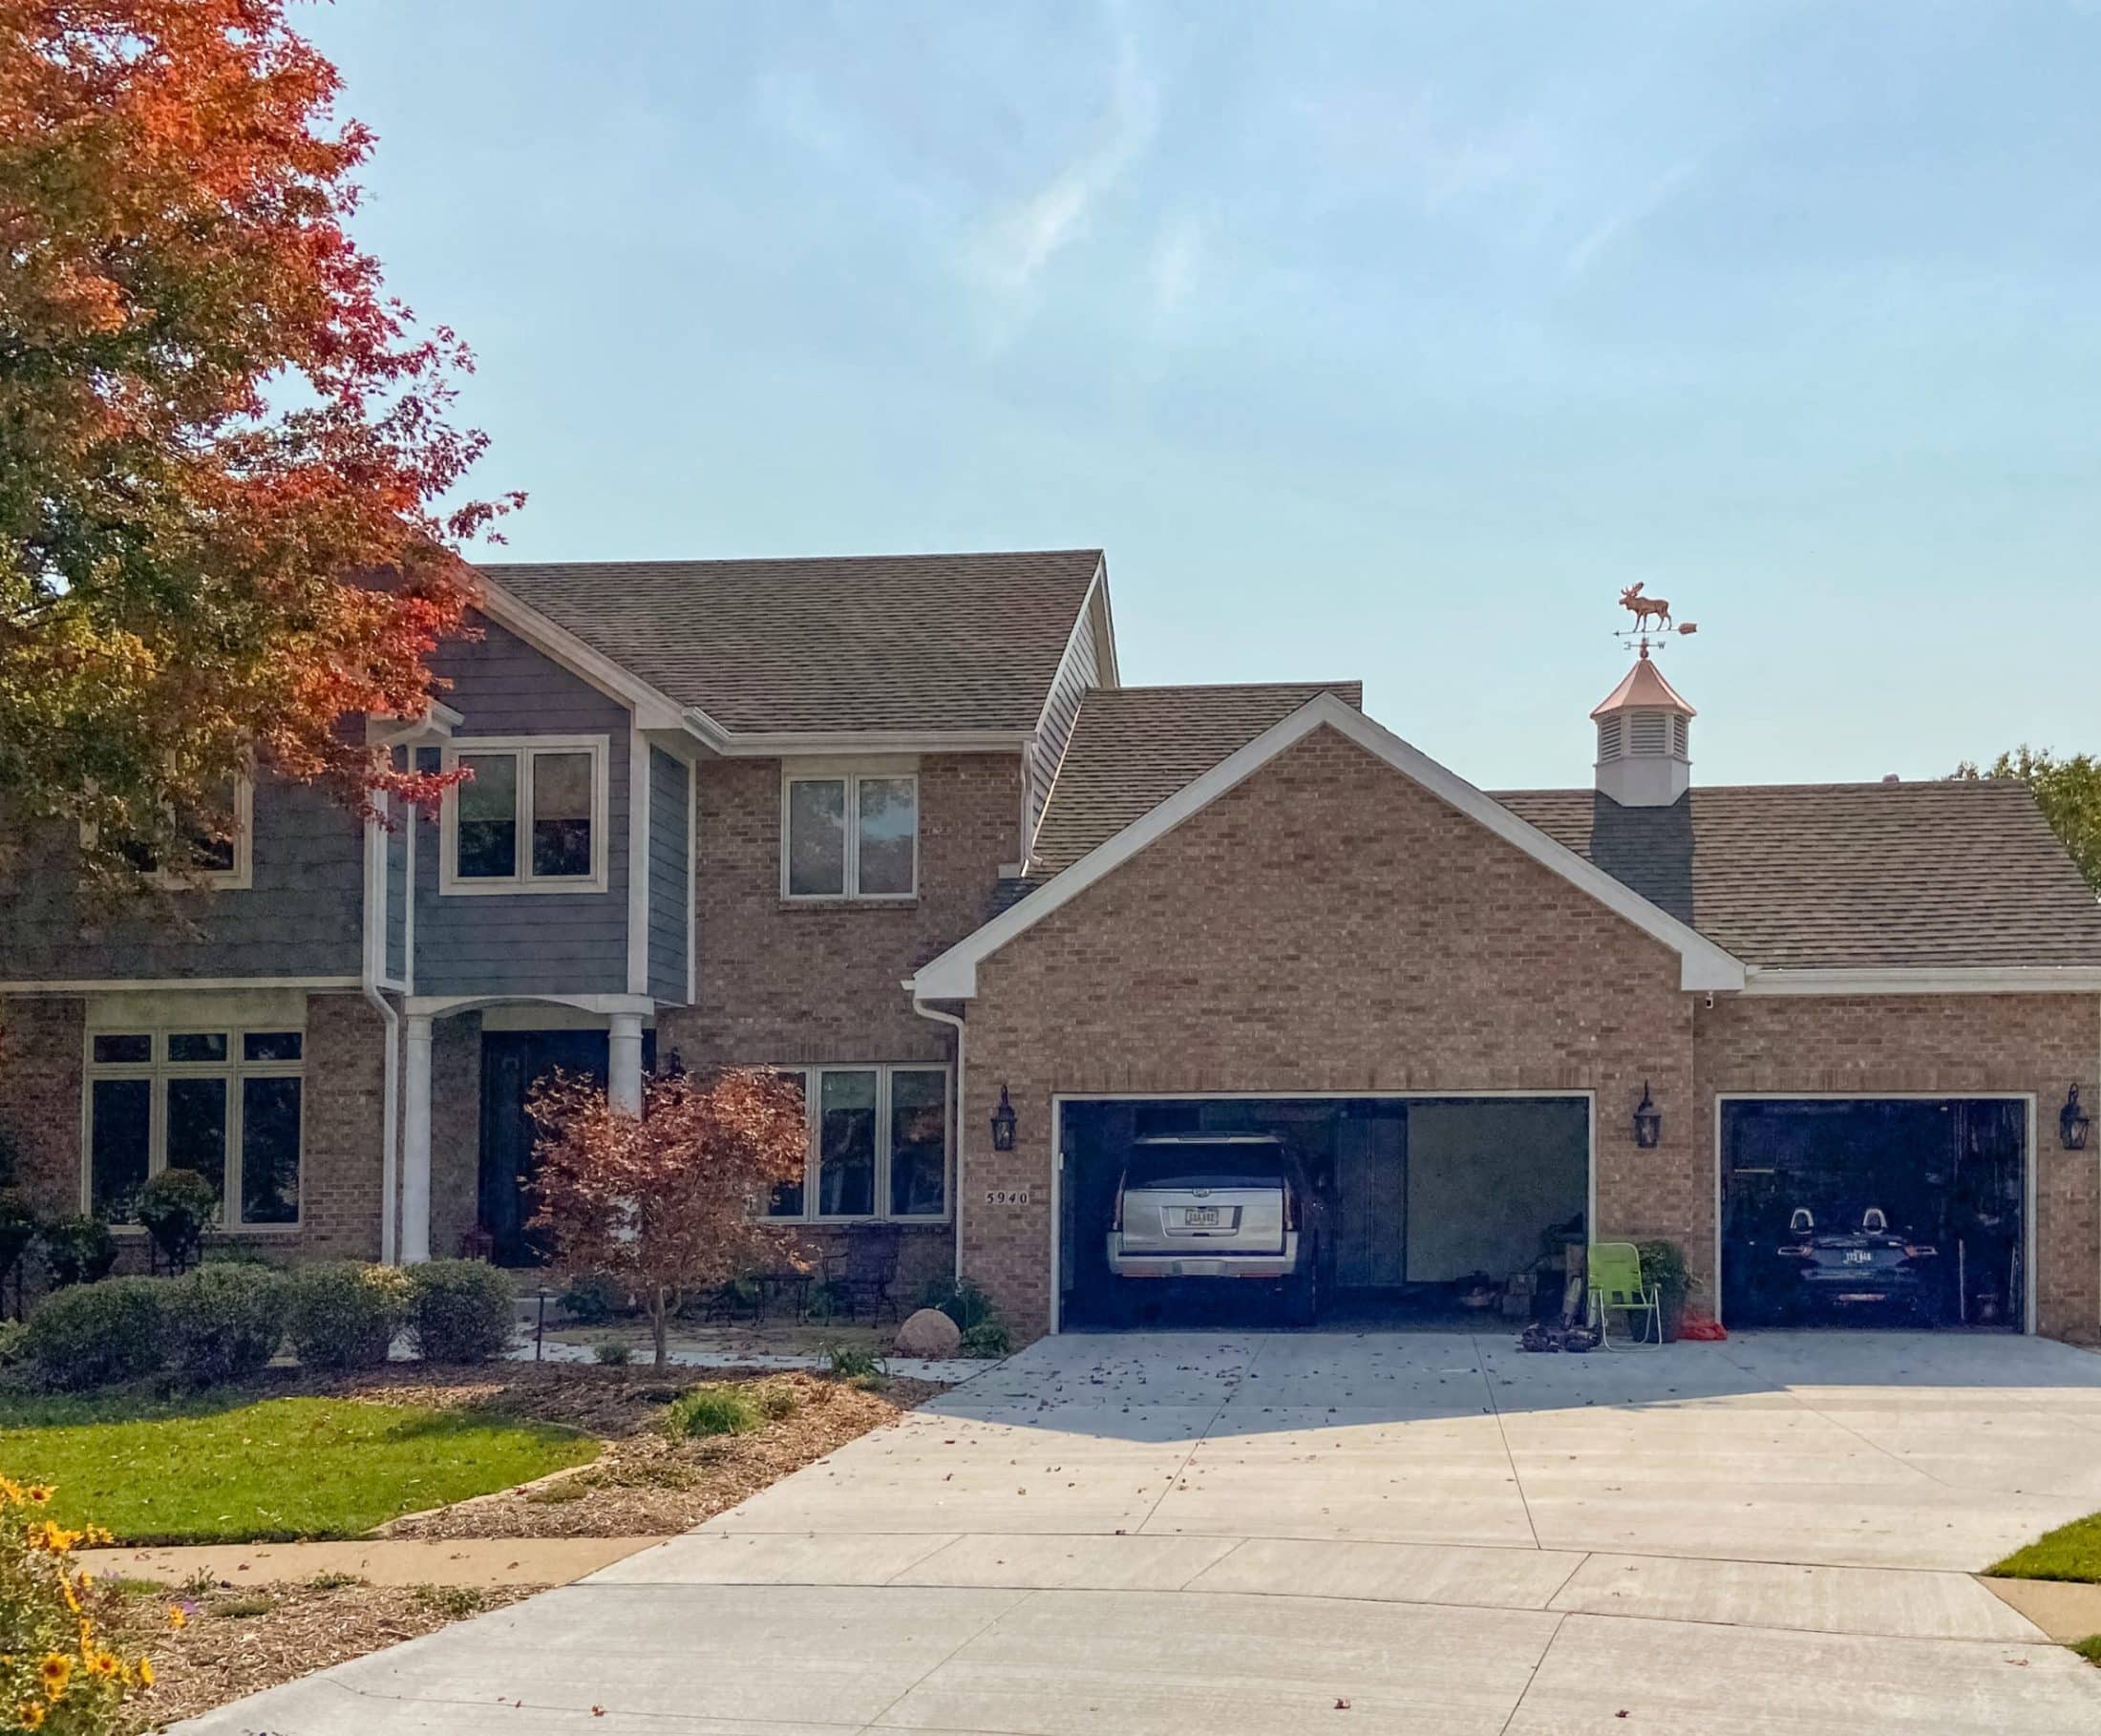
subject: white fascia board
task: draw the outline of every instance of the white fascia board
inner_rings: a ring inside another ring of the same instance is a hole
[[[1032,732],[1032,738],[1040,739],[1052,703],[1058,691],[1059,679],[1073,657],[1074,649],[1084,634],[1095,640],[1097,675],[1103,668],[1101,637],[1094,630],[1094,603],[1105,582],[1105,565],[1098,565],[1053,672]]]
[[[646,1017],[653,1016],[658,1003],[648,995],[596,993],[566,994],[521,992],[487,992],[446,995],[411,995],[403,1003],[402,1012],[409,1017],[435,1018],[499,1006],[562,1007],[596,1015],[631,1014]]]
[[[17,980],[0,982],[0,995],[55,994],[62,995],[102,994],[138,990],[192,992],[264,989],[294,989],[304,991],[353,991],[363,987],[362,977],[354,976],[144,978]]]
[[[1879,996],[1921,994],[2101,993],[2101,966],[1996,966],[1963,967],[1899,966],[1890,967],[1752,968],[1742,989],[1749,996]]]
[[[1102,686],[1120,687],[1120,675],[1117,662],[1112,605],[1104,554],[1098,565],[1094,582],[1094,592],[1098,594],[1101,626],[1097,648]]]
[[[732,731],[698,708],[688,708],[684,713],[687,729],[713,752],[725,757],[860,756],[887,753],[1021,752],[1033,735],[1027,730]]]
[[[499,583],[480,575],[481,593],[475,603],[488,617],[599,689],[631,708],[637,728],[675,730],[687,728],[685,709],[660,691],[500,587]]]
[[[1330,727],[1560,876],[1680,955],[1682,989],[1730,991],[1743,987],[1748,972],[1742,962],[1496,802],[1477,789],[1329,692],[1324,692],[1261,734],[1049,881],[922,968],[913,979],[913,992],[925,999],[967,999],[975,996],[977,963],[1321,727]]]

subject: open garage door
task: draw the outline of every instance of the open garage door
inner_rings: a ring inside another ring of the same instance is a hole
[[[2009,1098],[1811,1098],[1725,1097],[1720,1104],[1723,1318],[1729,1325],[1923,1325],[2020,1331],[2026,1327],[2027,1102]]]
[[[1433,1097],[1392,1095],[1060,1099],[1060,1324],[1073,1327],[1203,1323],[1218,1320],[1263,1325],[1326,1321],[1460,1323],[1490,1313],[1517,1322],[1560,1309],[1569,1248],[1582,1246],[1590,1186],[1590,1106],[1586,1096]]]

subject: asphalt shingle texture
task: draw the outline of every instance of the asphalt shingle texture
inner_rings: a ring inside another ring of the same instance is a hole
[[[486,564],[485,577],[682,705],[697,707],[732,731],[1030,730],[1035,726],[1102,556],[1099,549],[975,554],[809,559]]]

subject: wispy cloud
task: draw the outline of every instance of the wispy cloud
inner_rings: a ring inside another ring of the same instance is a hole
[[[1170,222],[1156,235],[1150,265],[1150,278],[1155,310],[1163,316],[1178,310],[1198,286],[1203,265],[1205,243],[1204,227],[1194,217],[1182,216]]]
[[[978,238],[970,257],[978,274],[1006,295],[1018,298],[1028,292],[1050,263],[1084,232],[1093,208],[1115,185],[1152,139],[1157,124],[1158,92],[1142,66],[1135,40],[1124,31],[1119,36],[1107,114],[1092,141],[1033,194],[998,216]]]
[[[1563,269],[1570,278],[1586,275],[1600,258],[1661,211],[1696,179],[1700,166],[1697,160],[1682,160],[1588,229],[1564,257]]]

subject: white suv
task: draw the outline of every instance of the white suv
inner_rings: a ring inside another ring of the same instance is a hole
[[[1275,1284],[1294,1323],[1310,1323],[1318,1307],[1318,1238],[1310,1232],[1311,1196],[1298,1167],[1280,1141],[1270,1135],[1212,1133],[1165,1136],[1134,1141],[1119,1179],[1106,1246],[1107,1265],[1128,1313],[1129,1281],[1256,1281]]]

